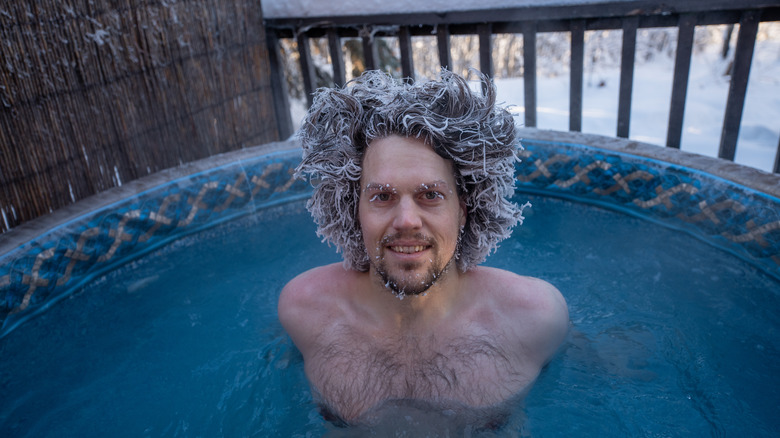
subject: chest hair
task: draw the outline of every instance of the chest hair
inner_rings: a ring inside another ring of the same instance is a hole
[[[476,407],[489,406],[510,398],[530,382],[522,373],[516,359],[516,352],[509,352],[501,347],[501,339],[494,336],[459,336],[440,340],[432,336],[406,336],[393,339],[378,339],[345,330],[334,340],[323,344],[307,365],[307,371],[321,403],[348,421],[384,401],[401,399],[456,402]]]

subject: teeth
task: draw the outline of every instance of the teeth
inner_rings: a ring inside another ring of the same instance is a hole
[[[389,247],[395,252],[409,254],[423,251],[426,247],[419,245],[417,246],[393,246]]]

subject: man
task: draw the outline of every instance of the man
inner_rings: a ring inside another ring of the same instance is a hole
[[[495,87],[485,79],[485,96],[471,91],[464,79],[444,70],[441,80],[415,84],[397,83],[383,73],[369,71],[346,88],[319,90],[299,132],[305,154],[297,175],[308,175],[317,186],[308,207],[318,226],[318,234],[343,252],[344,263],[319,267],[299,275],[285,286],[279,300],[279,318],[304,358],[305,370],[325,416],[341,424],[381,422],[382,412],[404,406],[420,406],[466,418],[475,412],[495,412],[500,406],[525,394],[545,363],[552,357],[568,330],[568,313],[565,301],[557,289],[544,281],[478,265],[522,218],[522,208],[506,200],[513,194],[516,154],[514,121],[507,111],[495,107]],[[488,423],[496,421],[493,417],[476,420]]]

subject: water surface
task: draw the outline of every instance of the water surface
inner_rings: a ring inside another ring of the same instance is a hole
[[[187,237],[96,280],[0,340],[0,429],[6,437],[61,437],[318,436],[340,432],[324,422],[313,405],[299,355],[276,319],[276,300],[283,285],[298,272],[341,259],[315,236],[313,222],[298,202]],[[557,286],[568,300],[572,324],[570,335],[518,410],[518,419],[498,435],[545,436],[772,436],[780,427],[778,320],[780,284],[748,264],[683,233],[616,212],[555,199],[524,195],[534,204],[523,226],[487,260],[489,265],[543,278]],[[406,416],[395,423],[397,430],[385,430],[387,436],[411,436],[419,419]],[[437,436],[437,426],[428,424],[428,436]]]

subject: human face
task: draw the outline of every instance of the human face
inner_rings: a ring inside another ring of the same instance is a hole
[[[458,198],[452,162],[437,155],[431,147],[419,139],[393,135],[372,141],[364,154],[359,205],[359,218],[372,274],[379,276],[386,286],[399,296],[422,294],[446,274],[457,248],[460,230],[466,221],[465,205]]]

